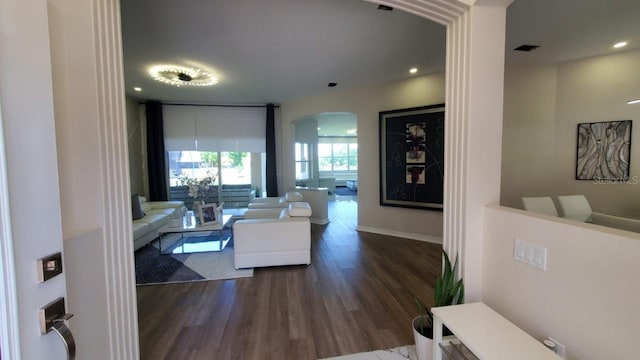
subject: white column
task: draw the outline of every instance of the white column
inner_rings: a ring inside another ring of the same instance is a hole
[[[447,26],[445,158],[444,212],[443,247],[452,258],[460,257],[460,275],[464,278],[467,302],[481,299],[482,245],[483,238],[482,219],[482,210],[485,205],[499,202],[501,163],[501,147],[506,9],[513,0],[389,0],[377,2],[418,15]]]
[[[52,46],[51,52],[56,123],[62,216],[67,273],[67,290],[69,310],[77,314],[71,322],[78,344],[78,357],[97,359],[135,359],[139,358],[137,317],[129,188],[128,146],[126,126],[119,0],[49,0],[48,7]]]
[[[483,235],[482,212],[485,205],[499,202],[501,170],[501,147],[506,9],[511,0],[479,0],[464,14],[450,24],[447,31],[447,71],[446,118],[445,185],[444,248],[452,258],[458,255],[461,261],[461,275],[465,280],[466,302],[475,301],[481,299],[482,247]]]

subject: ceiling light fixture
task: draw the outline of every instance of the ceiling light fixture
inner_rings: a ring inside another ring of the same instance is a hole
[[[134,91],[138,92],[142,91],[142,88],[138,87],[134,87],[134,89],[133,87]]]
[[[201,87],[214,85],[218,83],[218,79],[209,73],[201,69],[184,67],[173,65],[162,65],[149,68],[149,73],[152,78],[165,84],[174,85],[178,87],[183,86]]]
[[[613,45],[613,48],[621,48],[627,45],[627,42],[625,41],[621,41],[623,42],[619,42]]]
[[[412,68],[408,71],[412,74],[414,74],[418,72],[418,69],[416,68]]]
[[[631,105],[633,104],[637,104],[640,103],[640,99],[633,99],[635,100],[631,100],[626,103]]]

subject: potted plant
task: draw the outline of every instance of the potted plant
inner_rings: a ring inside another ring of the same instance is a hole
[[[443,249],[444,265],[442,274],[437,277],[434,292],[434,307],[462,304],[464,301],[464,287],[462,279],[456,279],[457,275],[458,259],[457,255],[452,267],[448,254]],[[433,315],[430,308],[427,307],[416,298],[415,299],[420,315],[413,319],[412,324],[416,346],[416,352],[419,360],[432,360],[433,336]],[[445,335],[450,334],[446,328],[444,330]]]

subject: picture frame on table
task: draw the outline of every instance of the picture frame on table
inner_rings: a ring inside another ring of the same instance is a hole
[[[380,205],[442,211],[443,207],[444,173],[444,146],[445,104],[440,104],[379,112],[380,162]]]
[[[218,207],[216,203],[209,204],[197,204],[197,215],[200,222],[200,226],[203,226],[217,224],[219,223],[219,211]]]

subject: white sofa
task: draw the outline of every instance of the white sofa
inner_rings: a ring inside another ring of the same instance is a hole
[[[248,209],[256,209],[283,208],[287,208],[291,202],[303,202],[305,197],[299,192],[288,192],[282,197],[254,198],[248,205]]]
[[[236,221],[233,226],[234,248],[235,269],[259,267],[305,264],[310,264],[311,236],[311,228],[309,218],[311,214],[311,208],[306,202],[293,202],[285,209],[248,209],[245,214],[245,219]]]
[[[172,219],[182,219],[185,209],[183,201],[156,201],[148,202],[145,197],[139,196],[140,206],[145,215],[141,218],[133,221],[132,225],[134,245],[134,250],[139,249],[158,237],[159,233],[158,230]]]

